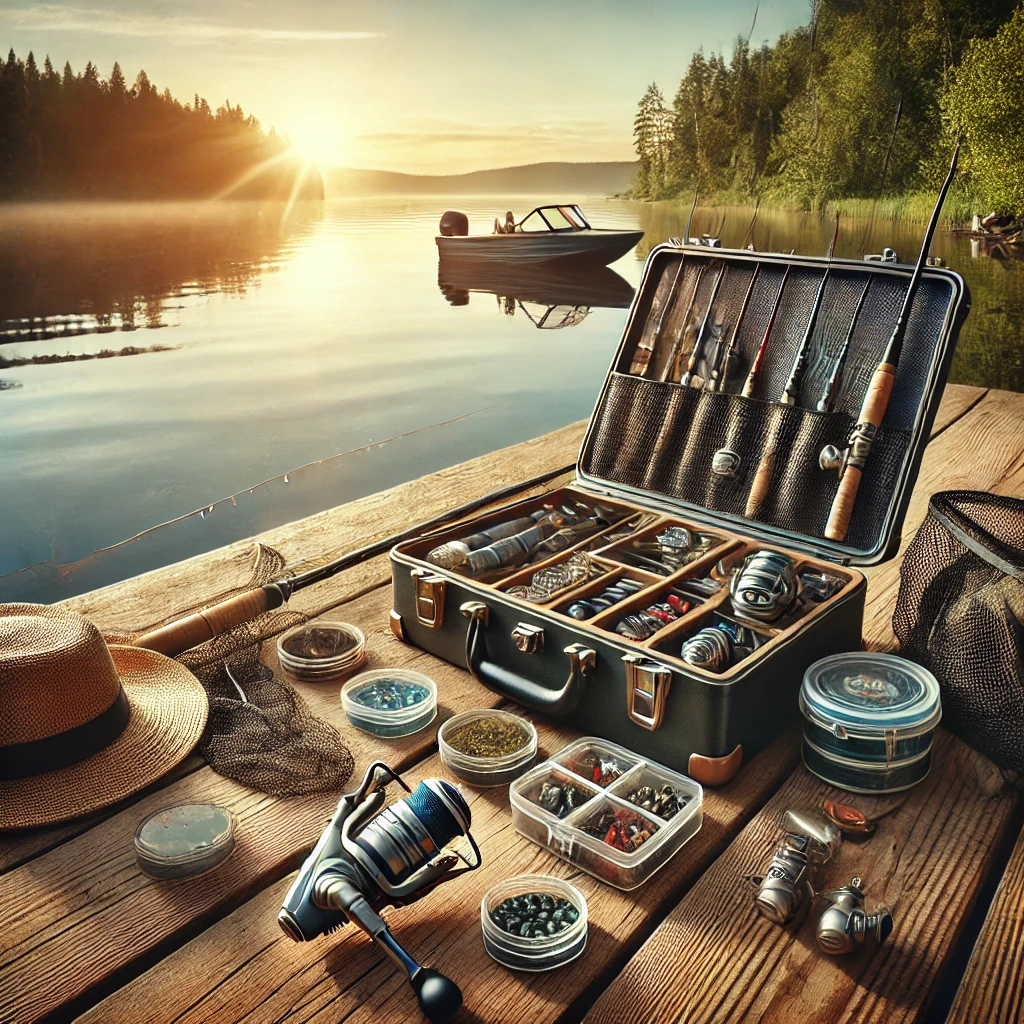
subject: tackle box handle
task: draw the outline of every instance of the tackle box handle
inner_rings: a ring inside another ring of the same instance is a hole
[[[533,710],[556,717],[568,715],[576,708],[586,689],[596,663],[596,652],[579,643],[570,645],[563,650],[569,659],[569,677],[561,689],[553,690],[506,669],[488,658],[485,634],[489,618],[489,610],[486,604],[477,601],[463,603],[460,610],[470,620],[466,641],[466,667],[473,677],[488,689]]]

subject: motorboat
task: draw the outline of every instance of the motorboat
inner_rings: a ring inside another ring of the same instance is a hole
[[[525,264],[569,260],[607,265],[625,254],[639,243],[643,236],[643,231],[592,228],[577,204],[539,206],[517,222],[509,218],[504,225],[496,219],[493,234],[469,234],[468,217],[457,211],[448,211],[441,217],[440,232],[436,240],[441,256],[483,262],[521,263]]]

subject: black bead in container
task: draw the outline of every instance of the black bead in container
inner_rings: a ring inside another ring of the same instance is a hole
[[[509,968],[527,971],[543,971],[562,966],[577,958],[585,949],[588,933],[587,906],[582,893],[574,886],[557,878],[540,875],[523,875],[498,884],[485,895],[481,904],[481,925],[484,948],[493,959]]]
[[[579,919],[579,911],[566,899],[546,893],[528,893],[503,900],[490,914],[491,920],[504,931],[522,938],[540,938],[553,935],[566,930]]]
[[[686,799],[682,797],[669,785],[665,784],[659,788],[649,785],[642,785],[624,795],[624,799],[629,802],[666,820],[670,819],[686,805]]]

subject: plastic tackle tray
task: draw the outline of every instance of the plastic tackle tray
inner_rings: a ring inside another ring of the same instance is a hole
[[[602,881],[626,891],[639,887],[667,862],[702,826],[703,789],[698,783],[655,762],[643,758],[614,743],[587,736],[570,744],[514,782],[509,789],[514,826],[521,834]],[[614,821],[637,824],[651,835],[633,851],[622,850],[583,830],[614,815]],[[682,807],[668,819],[627,801],[626,797],[645,785],[657,792],[667,784],[684,803]],[[548,810],[540,804],[540,795],[547,781],[563,789],[567,785],[575,786],[579,795],[575,806]]]

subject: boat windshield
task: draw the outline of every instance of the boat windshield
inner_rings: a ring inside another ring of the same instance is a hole
[[[520,227],[523,232],[537,232],[550,231],[561,232],[586,230],[590,227],[578,205],[573,204],[548,206],[535,209],[522,220]]]

